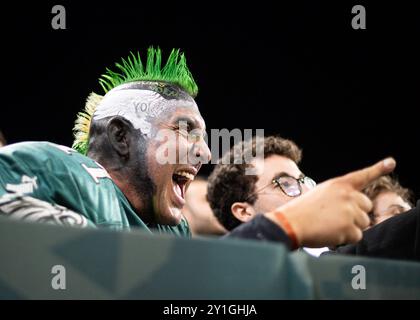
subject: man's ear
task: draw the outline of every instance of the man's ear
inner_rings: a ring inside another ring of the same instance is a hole
[[[126,158],[129,156],[130,144],[130,140],[132,133],[133,129],[131,123],[125,119],[119,116],[116,116],[109,120],[106,130],[107,130],[107,134],[110,144],[115,151],[122,157]]]
[[[245,222],[249,221],[255,216],[256,212],[253,207],[253,206],[246,202],[236,202],[232,204],[231,209],[232,214],[241,222]]]

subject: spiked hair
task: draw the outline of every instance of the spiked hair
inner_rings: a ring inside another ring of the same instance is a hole
[[[100,77],[99,82],[105,93],[122,84],[137,81],[149,81],[164,82],[176,85],[193,97],[197,95],[198,91],[198,87],[192,75],[187,66],[185,55],[178,49],[173,49],[170,54],[165,65],[162,68],[162,60],[161,49],[150,47],[147,53],[147,59],[145,64],[142,63],[139,52],[136,56],[132,51],[127,59],[122,59],[121,63],[116,63],[117,72],[111,70],[107,68],[105,73]],[[103,97],[93,92],[88,96],[84,110],[78,113],[73,130],[75,140],[74,140],[72,148],[83,154],[87,154],[89,137],[89,130],[94,112]]]

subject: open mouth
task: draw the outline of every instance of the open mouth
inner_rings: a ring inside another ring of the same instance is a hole
[[[196,175],[192,173],[184,170],[181,170],[176,172],[172,175],[172,179],[174,183],[174,190],[176,195],[183,200],[185,200],[185,194],[188,183],[194,180],[195,176]]]

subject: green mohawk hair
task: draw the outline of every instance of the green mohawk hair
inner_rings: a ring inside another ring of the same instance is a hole
[[[105,92],[107,92],[121,84],[136,81],[160,81],[175,84],[185,91],[194,98],[198,92],[198,87],[192,75],[187,66],[185,55],[178,49],[173,49],[164,67],[161,66],[162,57],[161,50],[150,47],[148,50],[146,64],[142,63],[139,52],[137,56],[131,52],[131,57],[129,56],[126,60],[122,59],[122,63],[115,63],[120,72],[115,72],[109,69],[102,76],[99,81]]]
[[[136,56],[133,52],[127,59],[122,59],[122,63],[115,63],[119,72],[115,72],[107,68],[105,72],[98,81],[106,93],[119,85],[136,81],[149,81],[164,82],[174,84],[178,86],[194,98],[198,92],[198,87],[192,75],[187,66],[185,55],[178,49],[173,49],[170,54],[164,67],[161,66],[162,59],[161,50],[150,47],[147,53],[147,59],[145,64],[142,63],[139,52]],[[87,154],[89,137],[89,131],[93,115],[98,105],[103,97],[92,92],[87,99],[84,110],[78,113],[73,130],[75,140],[73,143],[72,148],[85,155]]]

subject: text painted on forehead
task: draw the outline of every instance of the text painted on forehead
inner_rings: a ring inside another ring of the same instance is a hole
[[[136,129],[140,129],[143,134],[150,137],[153,118],[159,117],[165,110],[172,109],[180,106],[197,108],[197,107],[193,99],[166,99],[160,94],[151,90],[129,89],[122,90],[112,90],[107,93],[97,108],[92,119],[97,120],[114,116],[121,116],[131,122]]]

